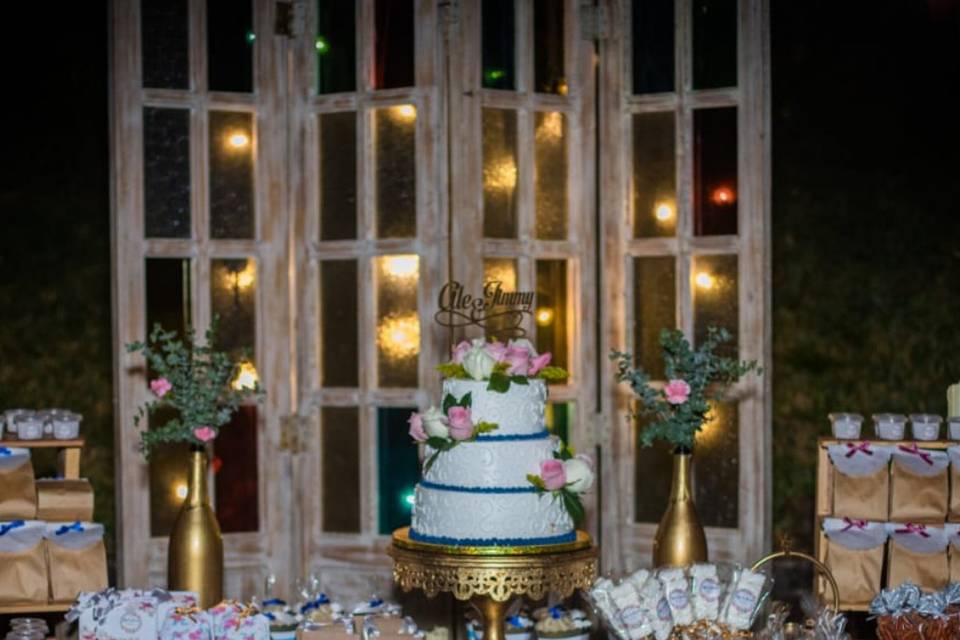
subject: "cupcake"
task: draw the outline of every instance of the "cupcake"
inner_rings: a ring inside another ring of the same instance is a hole
[[[529,640],[533,636],[534,626],[534,621],[529,617],[523,613],[509,616],[505,620],[505,632],[507,640]],[[468,640],[483,640],[484,632],[482,623],[474,619],[469,619],[466,624]]]
[[[314,599],[303,604],[300,608],[300,613],[305,621],[320,625],[331,624],[335,622],[343,617],[343,609],[341,605],[331,602],[329,598],[325,594],[321,593]]]
[[[535,626],[537,638],[546,638],[570,640],[588,640],[592,625],[583,612],[575,609],[567,611],[560,607],[550,607],[543,616],[539,617]]]
[[[269,621],[270,627],[270,637],[274,640],[293,640],[296,636],[296,631],[299,621],[295,612],[287,606],[286,601],[276,598],[272,598],[262,602],[262,611]]]

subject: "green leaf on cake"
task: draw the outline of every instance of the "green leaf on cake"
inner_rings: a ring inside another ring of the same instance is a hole
[[[526,477],[529,482],[536,488],[538,493],[541,493],[545,491],[545,487],[543,481],[539,476],[532,474],[527,474]]]
[[[475,425],[474,431],[475,435],[487,433],[494,431],[498,429],[498,424],[494,423],[486,422],[480,422]]]
[[[444,397],[442,404],[442,414],[447,415],[451,407],[458,406],[456,398],[451,394],[447,393]]]
[[[463,379],[470,378],[462,364],[454,363],[445,363],[437,365],[435,369],[445,378]]]
[[[496,371],[491,374],[487,390],[501,393],[505,393],[509,390],[511,379],[506,375]]]
[[[572,519],[575,525],[579,524],[584,518],[585,514],[583,506],[578,495],[564,488],[558,492],[561,497],[562,503],[565,509]]]
[[[443,451],[449,449],[452,443],[447,439],[436,436],[431,436],[426,440],[426,444],[432,448],[438,451]]]
[[[524,385],[528,385],[528,377],[519,375],[515,375],[510,377],[510,381],[515,384]]]
[[[568,460],[573,458],[573,453],[571,448],[567,445],[563,445],[558,452],[555,452],[554,457],[560,460]]]
[[[438,456],[442,452],[439,449],[434,451],[434,452],[427,460],[424,466],[423,474],[426,475],[429,471]]]
[[[457,403],[457,406],[468,408],[472,407],[472,392],[467,392],[464,396],[463,395]]]
[[[552,380],[556,381],[560,380],[564,380],[569,377],[569,373],[564,368],[555,366],[546,366],[538,372],[536,377],[547,380]]]

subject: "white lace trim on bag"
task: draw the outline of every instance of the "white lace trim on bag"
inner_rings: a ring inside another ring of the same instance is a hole
[[[885,523],[845,518],[826,518],[823,523],[823,531],[831,541],[836,542],[846,548],[853,550],[868,550],[883,545],[888,536]]]

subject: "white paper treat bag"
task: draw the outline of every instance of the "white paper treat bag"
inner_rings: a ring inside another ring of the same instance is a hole
[[[73,601],[78,593],[97,591],[107,587],[106,554],[103,538],[104,527],[100,524],[76,522],[72,523],[48,523],[44,532],[47,543],[50,571],[51,597],[56,601]]]
[[[0,521],[0,605],[32,603],[47,603],[48,597],[46,556],[44,552],[43,537],[44,525],[40,522],[35,521],[13,520],[15,521]]]

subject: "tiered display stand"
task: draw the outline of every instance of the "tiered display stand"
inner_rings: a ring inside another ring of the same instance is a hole
[[[7,438],[0,441],[0,446],[36,449],[58,449],[58,466],[60,475],[65,479],[80,479],[80,462],[82,449],[85,445],[85,440],[81,438],[67,440],[55,439],[25,440]],[[0,615],[11,615],[57,613],[66,613],[74,602],[69,602],[45,602],[27,603],[14,605],[0,606]]]
[[[388,552],[394,560],[394,580],[403,591],[419,589],[431,598],[442,592],[449,592],[458,600],[471,602],[484,617],[484,640],[504,640],[504,617],[510,602],[515,597],[526,596],[537,601],[552,593],[568,598],[575,590],[589,588],[597,576],[597,550],[588,534],[578,531],[576,540],[572,543],[534,547],[460,547],[420,543],[410,539],[408,527],[393,532],[393,543]]]

